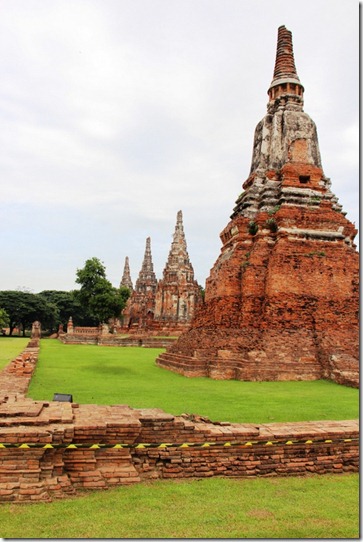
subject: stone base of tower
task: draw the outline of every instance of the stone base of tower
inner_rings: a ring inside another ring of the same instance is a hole
[[[190,330],[184,333],[157,361],[158,365],[189,377],[202,376],[218,379],[233,379],[251,381],[288,380],[314,380],[322,378],[355,387],[359,386],[359,332],[357,312],[358,304],[358,254],[342,242],[304,241],[300,243],[278,236],[273,240],[261,233],[249,241],[245,236],[231,248],[225,247],[215,265],[207,282],[206,301],[198,312]],[[248,253],[248,267],[244,264]]]
[[[221,380],[264,381],[313,380],[322,378],[323,374],[322,367],[318,360],[313,338],[307,333],[292,330],[286,331],[276,330],[262,331],[253,328],[237,329],[221,329],[209,330],[194,329],[185,334],[178,340],[178,344],[159,356],[156,363],[160,366],[187,376],[203,376]],[[196,344],[196,340],[204,347],[190,351],[189,345]]]
[[[220,235],[224,245],[206,283],[205,301],[198,311],[189,331],[183,334],[157,361],[158,365],[188,376],[206,376],[216,379],[233,379],[250,381],[275,380],[314,380],[322,378],[357,387],[359,379],[358,277],[359,257],[350,241],[354,234],[354,228],[343,215],[333,211],[330,204],[320,203],[318,208],[283,205],[274,215],[277,231],[272,233],[265,226],[269,214],[260,212],[255,221],[258,227],[257,233],[249,231],[248,218],[235,217]]]
[[[307,381],[325,379],[353,387],[359,387],[359,362],[350,351],[352,349],[348,345],[334,339],[334,334],[315,333],[310,330],[295,329],[283,330],[262,330],[246,327],[247,328],[211,329],[192,329],[183,335],[164,353],[157,358],[156,365],[188,377],[207,377],[218,380],[263,381]],[[200,348],[194,347],[201,344]]]

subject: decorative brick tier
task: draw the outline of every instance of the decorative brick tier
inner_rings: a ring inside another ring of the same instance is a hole
[[[258,476],[278,476],[354,472],[359,471],[358,436],[358,420],[263,424],[240,424],[224,422],[212,422],[202,417],[191,415],[174,416],[157,409],[133,409],[126,405],[107,406],[48,401],[34,401],[25,395],[40,349],[32,344],[0,373],[0,502],[23,502],[46,501],[70,495],[81,489],[105,489],[148,479],[223,476],[241,477]]]

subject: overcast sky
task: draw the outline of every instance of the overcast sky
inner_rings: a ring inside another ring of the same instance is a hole
[[[108,279],[118,287],[122,274],[125,256],[129,256],[132,279],[135,284],[143,259],[146,237],[150,236],[155,273],[161,278],[170,247],[178,209],[182,210],[189,255],[199,284],[203,285],[221,249],[219,234],[227,224],[242,185],[250,173],[254,128],[266,113],[267,91],[273,75],[278,27],[282,24],[292,31],[296,68],[305,90],[305,110],[316,122],[324,171],[349,218],[358,226],[359,194],[359,59],[359,2],[348,0],[39,0],[0,0],[0,167],[1,251],[0,290],[25,288],[36,293],[44,289],[69,290],[75,288],[76,270],[95,255],[104,263]]]

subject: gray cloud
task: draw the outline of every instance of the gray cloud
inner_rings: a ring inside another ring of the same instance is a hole
[[[0,162],[2,226],[1,289],[25,286],[33,290],[73,288],[76,269],[94,255],[104,260],[110,280],[117,285],[121,277],[124,258],[128,254],[134,281],[141,266],[146,236],[151,236],[155,269],[159,277],[167,259],[177,211],[182,208],[189,252],[199,282],[203,284],[220,250],[219,233],[227,223],[236,199],[249,172],[255,124],[265,115],[268,87],[272,77],[278,25],[285,24],[293,33],[295,58],[299,76],[305,88],[305,110],[317,124],[323,167],[350,220],[358,224],[358,104],[359,19],[357,2],[350,0],[308,0],[302,5],[280,0],[63,0],[0,0],[0,66],[2,77],[0,92]]]

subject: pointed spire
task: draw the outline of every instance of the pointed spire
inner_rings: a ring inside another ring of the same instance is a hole
[[[151,239],[149,236],[146,240],[146,244],[144,258],[142,266],[142,272],[147,273],[153,273],[153,265],[151,251]]]
[[[180,209],[177,213],[177,220],[175,232],[181,230],[183,230],[183,219],[182,212]]]
[[[283,26],[278,27],[278,34],[276,56],[273,78],[268,93],[271,101],[275,100],[282,95],[296,95],[302,98],[304,89],[300,82],[296,69],[293,51],[292,33]]]
[[[146,240],[146,244],[144,257],[141,270],[140,271],[139,276],[136,282],[135,288],[137,291],[144,290],[148,289],[148,286],[155,290],[157,282],[156,276],[154,272],[151,251],[151,240],[149,236]]]
[[[168,257],[163,273],[163,278],[159,281],[155,299],[155,312],[154,316],[156,321],[168,322],[177,325],[187,325],[191,320],[194,314],[195,307],[200,298],[200,292],[198,284],[194,279],[194,270],[189,258],[183,225],[183,218],[182,211],[178,211],[175,229]]]
[[[180,210],[177,214],[177,219],[175,229],[173,236],[173,240],[169,254],[168,260],[171,264],[173,259],[178,258],[179,253],[186,253],[187,248],[183,226],[183,222],[182,211]]]
[[[297,75],[293,53],[292,33],[283,26],[279,26],[278,33],[276,59],[274,71],[274,77],[268,92],[270,99],[267,105],[267,114],[258,124],[255,131],[251,167],[249,176],[243,185],[244,190],[238,198],[231,218],[236,218],[238,215],[254,219],[260,211],[270,211],[278,205],[282,196],[281,187],[281,181],[287,186],[298,186],[300,194],[304,188],[310,190],[312,186],[310,180],[314,167],[316,178],[321,182],[323,173],[316,127],[315,124],[303,110],[303,88]],[[235,234],[227,228],[223,238],[224,243]],[[297,202],[295,195],[290,201],[286,191],[281,201]],[[322,190],[322,183],[317,190]]]
[[[126,256],[125,260],[124,269],[120,285],[121,288],[123,286],[129,288],[130,292],[131,291],[133,290],[133,286],[130,273],[129,260],[130,259]]]
[[[299,80],[296,70],[293,51],[292,35],[291,31],[287,30],[285,26],[280,26],[278,29],[278,36],[276,56],[275,66],[273,78],[275,79],[279,79],[283,77],[290,77]]]
[[[177,219],[173,239],[170,250],[165,270],[170,269],[168,270],[174,269],[179,275],[179,271],[188,267],[193,274],[193,269],[191,264],[189,260],[189,256],[187,250],[187,246],[184,232],[182,211],[180,210],[177,214]]]

